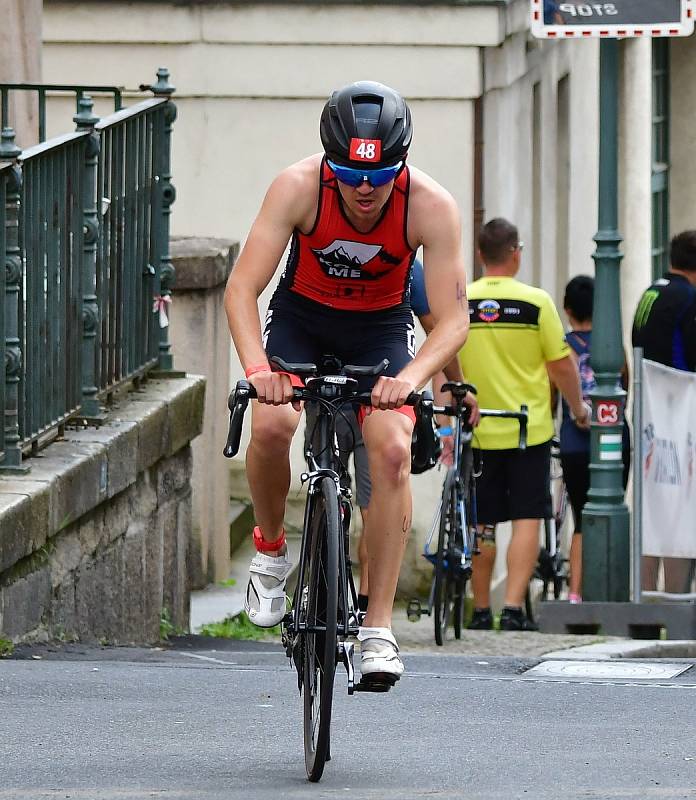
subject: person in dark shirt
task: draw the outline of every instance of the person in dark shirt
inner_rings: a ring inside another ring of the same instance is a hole
[[[574,527],[570,551],[570,567],[568,599],[572,603],[581,602],[582,570],[582,510],[586,504],[590,485],[590,431],[580,429],[573,421],[567,403],[563,400],[560,433],[560,448],[563,476],[573,513]],[[571,279],[565,288],[564,307],[571,329],[565,336],[578,366],[584,402],[590,404],[590,394],[597,384],[591,362],[593,301],[594,293],[594,278],[580,274]],[[623,467],[623,485],[626,489],[630,462],[630,438],[628,426],[624,420],[622,453]],[[627,388],[627,369],[625,363],[621,375],[623,389]]]
[[[642,347],[644,358],[678,369],[696,372],[696,230],[687,230],[675,236],[670,244],[670,269],[647,289],[641,298],[635,314],[632,335],[633,347]],[[688,590],[691,580],[694,562],[690,559],[674,558],[663,558],[665,591],[680,593]],[[656,589],[659,558],[646,555],[643,559],[643,590]]]

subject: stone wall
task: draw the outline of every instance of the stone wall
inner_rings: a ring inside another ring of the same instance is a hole
[[[188,553],[191,536],[191,440],[201,432],[205,382],[200,376],[147,382],[142,390],[126,395],[112,408],[103,427],[67,431],[64,439],[54,443],[26,463],[32,468],[26,476],[0,477],[0,636],[13,639],[60,638],[117,642],[151,642],[159,639],[161,618],[164,614],[176,628],[187,629],[189,613]]]

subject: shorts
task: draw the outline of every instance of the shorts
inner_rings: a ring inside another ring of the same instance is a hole
[[[561,452],[561,462],[564,481],[570,504],[573,511],[574,523],[574,532],[581,532],[581,520],[582,510],[586,504],[590,485],[590,452]],[[628,481],[630,462],[630,447],[624,446],[622,453],[623,465],[622,483],[625,491]]]
[[[514,449],[490,450],[473,449],[475,471],[480,474],[476,481],[477,516],[480,524],[493,525],[510,520],[523,519],[544,519],[551,516],[550,476],[550,442],[528,447],[524,450]]]
[[[263,329],[263,342],[267,357],[278,356],[288,362],[321,364],[325,356],[334,356],[344,364],[367,366],[375,365],[386,357],[390,364],[383,374],[394,378],[415,356],[415,331],[412,312],[407,304],[388,309],[360,312],[330,308],[285,289],[277,289],[270,302]],[[364,392],[372,390],[377,377],[358,378],[359,391]],[[415,421],[414,408],[405,405],[399,411]]]
[[[350,488],[351,484],[350,475],[348,471],[350,455],[353,454],[353,459],[356,488],[355,493],[357,505],[363,509],[368,507],[371,494],[371,484],[367,454],[356,415],[352,408],[345,408],[343,413],[336,418],[336,434],[341,462],[345,470],[346,480],[341,482],[344,488]],[[306,425],[305,430],[305,447],[309,442],[314,432],[317,415],[317,406],[308,402],[305,406]]]

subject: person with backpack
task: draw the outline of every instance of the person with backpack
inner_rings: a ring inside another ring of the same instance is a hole
[[[560,435],[560,448],[563,476],[574,518],[574,531],[571,542],[569,572],[569,599],[571,603],[581,602],[582,586],[582,510],[587,501],[590,484],[590,431],[579,428],[572,419],[568,406],[563,399]],[[590,393],[596,386],[595,375],[591,365],[592,325],[594,280],[591,276],[579,275],[570,280],[565,289],[564,307],[571,329],[565,337],[578,367],[583,398],[586,403],[590,404]],[[626,489],[630,462],[630,439],[628,425],[624,419],[622,455],[623,463],[623,484]],[[627,383],[627,369],[625,363],[622,372],[622,385],[625,390]]]

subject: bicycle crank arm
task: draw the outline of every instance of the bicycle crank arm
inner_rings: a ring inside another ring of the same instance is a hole
[[[348,694],[352,695],[355,689],[354,680],[354,667],[353,663],[354,645],[352,642],[340,642],[338,645],[339,655],[346,669],[348,680]]]

